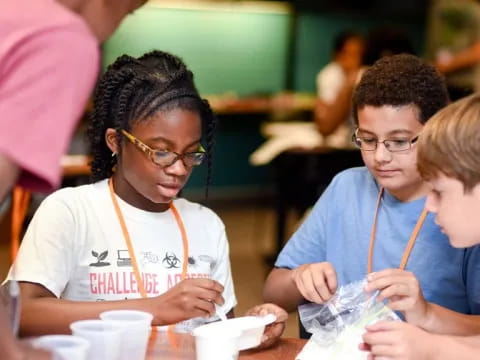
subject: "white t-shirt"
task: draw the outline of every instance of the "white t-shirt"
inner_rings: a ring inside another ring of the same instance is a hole
[[[93,184],[61,189],[45,199],[34,216],[23,240],[14,267],[14,272],[10,269],[9,278],[41,284],[58,297],[76,301],[98,301],[140,298],[129,254],[121,228],[111,200],[107,179]],[[149,297],[160,295],[178,283],[181,277],[184,252],[180,230],[171,210],[159,213],[145,211],[131,206],[117,196],[131,239],[145,289]],[[216,214],[204,206],[180,198],[173,202],[183,221],[188,237],[188,278],[202,278],[211,277],[223,285],[225,303],[221,310],[230,311],[236,304],[229,258],[229,248],[224,225]]]
[[[318,73],[316,78],[317,92],[317,96],[321,99],[327,103],[332,103],[335,99],[346,80],[345,74],[342,68],[338,63],[334,62],[330,62]]]

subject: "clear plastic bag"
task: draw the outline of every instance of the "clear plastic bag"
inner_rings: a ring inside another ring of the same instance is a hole
[[[319,346],[331,348],[331,354],[338,355],[347,351],[352,359],[354,358],[351,353],[357,351],[365,326],[380,320],[399,320],[398,316],[382,302],[377,300],[378,291],[371,293],[365,292],[364,288],[366,284],[366,279],[348,284],[339,288],[333,297],[323,305],[319,304],[306,304],[299,306],[299,312],[300,320],[307,331],[313,334],[312,338]]]

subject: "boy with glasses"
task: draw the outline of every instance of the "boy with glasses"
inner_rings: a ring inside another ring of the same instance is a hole
[[[480,270],[473,266],[480,258],[477,249],[454,249],[434,221],[433,215],[423,210],[429,186],[420,176],[416,164],[417,139],[428,119],[449,102],[443,78],[431,66],[412,55],[396,55],[381,59],[365,72],[353,95],[353,113],[356,126],[354,141],[359,147],[366,167],[346,170],[337,176],[319,199],[311,213],[282,250],[265,284],[264,297],[266,301],[275,303],[292,312],[304,301],[323,303],[330,299],[338,287],[364,278],[367,274],[386,269],[401,275],[415,273],[427,300],[461,313],[476,314],[480,313],[480,287]],[[404,311],[406,305],[402,302],[390,301],[393,310]]]
[[[480,243],[480,227],[478,223],[478,214],[480,210],[480,95],[476,94],[451,104],[431,118],[423,130],[418,146],[418,166],[420,173],[431,185],[431,189],[427,196],[426,207],[429,211],[436,214],[436,221],[444,233],[448,235],[452,246],[459,248],[467,248]],[[367,327],[368,332],[364,336],[365,345],[361,347],[372,352],[372,356],[392,359],[478,359],[480,348],[480,336],[462,337],[457,335],[478,335],[478,316],[460,314],[425,300],[417,281],[412,278],[391,276],[387,271],[374,274],[367,290],[381,289],[384,297],[395,297],[407,304],[406,315],[416,319],[410,324],[395,322],[380,322]],[[471,267],[480,268],[480,263],[470,263]],[[448,284],[442,285],[448,289]]]

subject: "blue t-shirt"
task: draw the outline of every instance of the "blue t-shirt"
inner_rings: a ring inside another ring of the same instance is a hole
[[[367,261],[369,244],[379,187],[376,181],[367,169],[363,167],[346,170],[336,176],[317,202],[307,218],[281,251],[275,265],[277,267],[293,269],[303,264],[309,263],[328,262],[332,263],[337,273],[339,286],[364,278],[367,273]],[[425,298],[429,301],[462,313],[471,314],[480,314],[480,247],[476,246],[468,249],[456,249],[451,246],[448,239],[434,222],[434,215],[429,213],[418,235],[405,270],[413,272],[419,281]],[[373,260],[373,271],[399,267],[407,243],[425,204],[425,197],[409,202],[400,202],[385,189],[378,215]]]

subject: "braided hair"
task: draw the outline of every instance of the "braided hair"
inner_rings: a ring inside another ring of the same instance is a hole
[[[206,196],[208,196],[208,189],[212,175],[212,155],[214,143],[214,134],[217,121],[207,101],[201,98],[194,84],[193,75],[180,58],[162,51],[152,51],[142,56],[138,59],[127,55],[122,56],[109,66],[100,81],[95,92],[93,110],[91,114],[91,121],[87,133],[93,159],[91,165],[92,181],[98,181],[112,176],[118,158],[113,156],[105,141],[105,133],[108,128],[115,128],[118,132],[123,129],[129,131],[134,124],[146,119],[160,111],[169,111],[173,109],[181,109],[199,112],[202,123],[202,136],[205,140],[207,167]],[[119,145],[123,139],[118,133]]]

